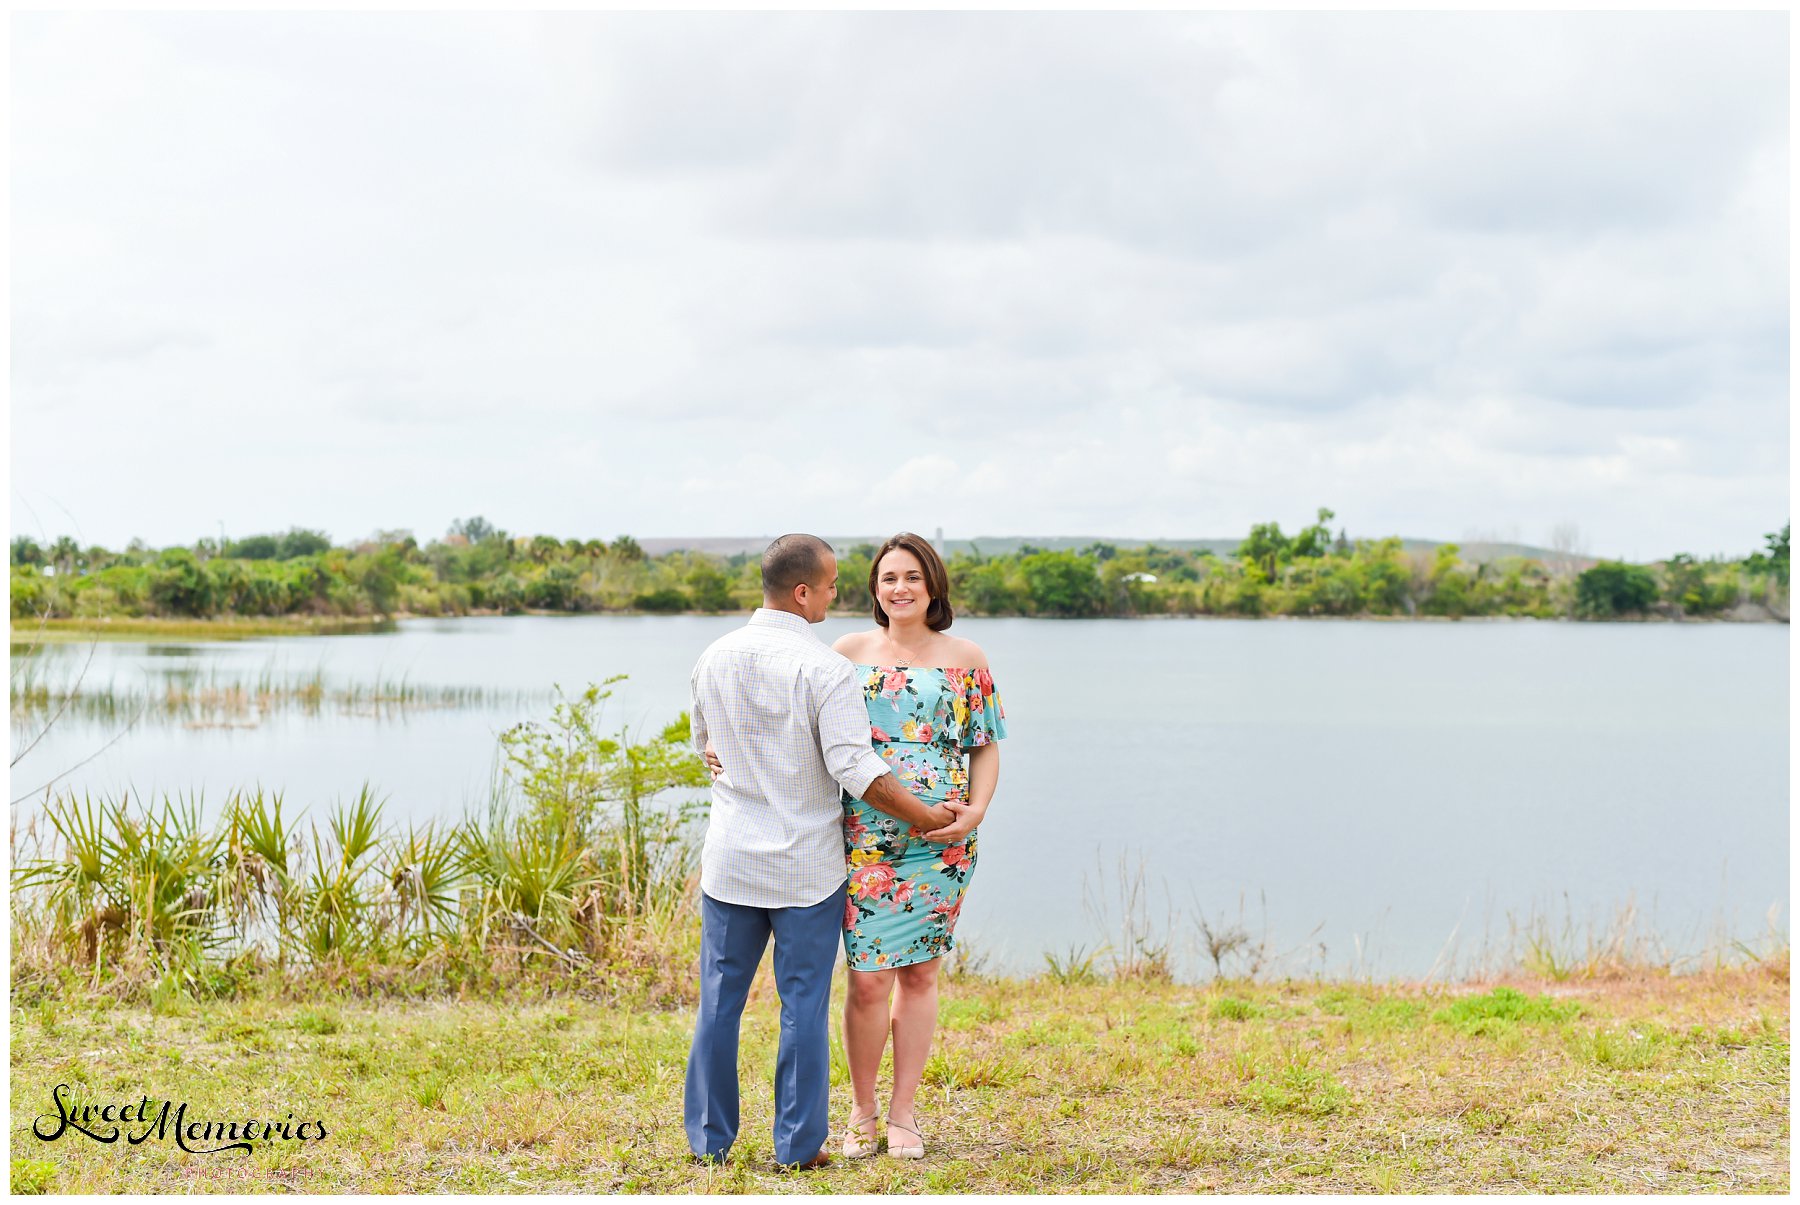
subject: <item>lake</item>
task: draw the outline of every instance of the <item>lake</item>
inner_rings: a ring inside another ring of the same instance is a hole
[[[1788,922],[1788,630],[1785,625],[1322,621],[961,619],[954,630],[986,648],[1009,717],[1000,780],[958,935],[995,970],[1024,974],[1044,966],[1044,955],[1118,940],[1122,887],[1135,880],[1157,940],[1169,940],[1184,975],[1213,966],[1200,951],[1198,917],[1264,943],[1278,972],[1412,977],[1471,969],[1496,957],[1515,925],[1533,917],[1573,946],[1604,932],[1627,905],[1673,954],[1695,954],[1727,937],[1750,941]],[[251,727],[193,727],[145,719],[116,741],[118,722],[66,716],[12,771],[14,797],[85,760],[57,786],[91,793],[197,793],[215,810],[233,787],[261,784],[316,812],[372,782],[395,818],[455,817],[485,797],[502,728],[548,712],[553,682],[571,691],[621,673],[606,720],[657,729],[686,707],[688,674],[700,649],[743,618],[590,616],[406,620],[390,633],[211,643],[100,643],[82,686],[129,692],[196,677],[216,683],[321,673],[328,686],[388,681],[490,692],[472,705],[358,713],[278,711]],[[86,644],[38,648],[31,674],[68,682],[90,654]],[[827,642],[867,621],[835,617],[814,628]],[[14,753],[33,730],[14,721]]]

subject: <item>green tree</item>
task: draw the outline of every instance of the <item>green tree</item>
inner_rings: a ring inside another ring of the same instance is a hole
[[[1427,578],[1429,592],[1421,608],[1428,614],[1460,618],[1471,611],[1473,579],[1459,559],[1460,547],[1453,542],[1437,546]]]
[[[657,893],[653,889],[658,849],[678,843],[680,826],[702,806],[696,800],[673,812],[651,807],[664,792],[680,789],[698,790],[710,782],[703,763],[692,748],[689,718],[685,712],[650,741],[634,741],[628,727],[607,735],[601,731],[602,707],[618,677],[588,687],[572,701],[560,692],[548,723],[526,722],[501,734],[507,780],[525,797],[530,819],[541,828],[570,834],[600,853],[617,887],[618,912],[641,916]]]
[[[283,534],[278,541],[279,559],[290,560],[326,552],[331,548],[329,537],[323,532],[295,527]]]
[[[503,534],[482,516],[475,516],[466,520],[461,519],[453,520],[448,533],[452,536],[460,536],[473,545]]]
[[[247,560],[274,560],[279,556],[280,544],[277,537],[270,535],[253,535],[226,545],[225,556]]]
[[[701,565],[692,570],[687,576],[686,583],[697,609],[708,611],[730,611],[736,609],[736,603],[732,593],[730,580],[722,572],[710,565]]]
[[[15,566],[32,565],[41,565],[45,563],[44,551],[35,541],[25,536],[16,536],[11,543],[11,564]]]
[[[74,571],[80,558],[80,547],[72,537],[65,535],[58,538],[49,549],[48,556],[60,575],[67,575]]]
[[[1103,588],[1092,561],[1070,552],[1039,552],[1023,558],[1018,564],[1034,609],[1043,614],[1065,617],[1093,616],[1101,612],[1103,600]]]
[[[615,559],[629,563],[642,561],[646,559],[646,555],[641,547],[634,538],[628,535],[621,535],[611,543],[610,550]]]
[[[151,602],[164,614],[199,617],[212,613],[214,602],[214,584],[197,557],[188,549],[171,547],[159,556],[151,579],[150,592]]]
[[[1789,532],[1791,524],[1785,524],[1778,533],[1765,534],[1766,551],[1758,551],[1745,560],[1745,568],[1749,573],[1773,576],[1784,585],[1789,584]]]
[[[1317,520],[1314,525],[1305,528],[1295,535],[1292,542],[1291,553],[1293,557],[1317,558],[1325,556],[1330,550],[1332,538],[1328,523],[1336,515],[1330,509],[1321,507],[1317,511]]]
[[[1278,522],[1255,524],[1249,534],[1236,550],[1236,556],[1247,563],[1257,565],[1261,570],[1265,580],[1275,580],[1279,563],[1289,558],[1291,551],[1291,540],[1282,533]]]
[[[1616,562],[1602,561],[1584,572],[1577,578],[1577,610],[1588,617],[1604,618],[1622,614],[1641,612],[1655,601],[1658,592],[1655,577],[1645,567]]]
[[[358,582],[375,612],[381,615],[391,615],[398,598],[400,578],[404,567],[400,555],[393,548],[364,559]]]
[[[1026,609],[1026,600],[1022,584],[1014,581],[1016,562],[999,559],[978,560],[958,555],[947,567],[952,582],[952,596],[959,610],[988,615],[1020,613]],[[866,588],[860,592],[866,598]]]

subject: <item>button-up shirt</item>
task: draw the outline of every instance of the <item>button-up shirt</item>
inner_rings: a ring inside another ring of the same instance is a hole
[[[819,903],[844,882],[847,874],[839,787],[858,799],[889,766],[873,750],[867,713],[853,664],[821,642],[801,615],[759,607],[745,626],[713,642],[699,658],[692,675],[692,737],[702,751],[709,737],[725,771],[713,781],[710,820],[702,851],[700,884],[707,895],[724,902],[763,908],[803,907]]]

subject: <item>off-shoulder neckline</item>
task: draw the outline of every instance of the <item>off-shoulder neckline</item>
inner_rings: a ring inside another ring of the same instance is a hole
[[[909,666],[887,665],[871,663],[852,662],[857,666],[865,668],[878,669],[897,669],[901,670],[914,669],[933,669],[943,672],[954,670],[962,672],[979,672],[979,670],[966,667],[950,666],[921,666],[915,665]]]

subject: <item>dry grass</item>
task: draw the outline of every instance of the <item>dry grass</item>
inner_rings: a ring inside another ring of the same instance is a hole
[[[730,1164],[710,1171],[685,1163],[680,1091],[691,1019],[689,1012],[579,999],[376,1002],[334,997],[197,1002],[165,997],[149,1008],[97,997],[48,996],[12,1007],[13,1190],[64,1192],[1267,1192],[1787,1192],[1789,1015],[1785,967],[1760,964],[1729,971],[1435,988],[1306,982],[1185,986],[1152,981],[1087,983],[951,978],[942,985],[941,1026],[920,1104],[931,1155],[918,1165],[880,1159],[797,1176],[773,1171],[768,1125],[778,1010],[765,965],[744,1022],[745,1119]],[[326,1119],[330,1139],[225,1155],[187,1155],[159,1143],[40,1142],[28,1132],[58,1081],[83,1085],[91,1099],[175,1098],[204,1118],[292,1112]],[[840,1056],[834,1068],[833,1121],[849,1115],[848,1080]]]

